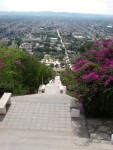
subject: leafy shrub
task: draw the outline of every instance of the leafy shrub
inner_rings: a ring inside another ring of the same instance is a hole
[[[14,94],[23,94],[30,93],[28,94],[35,93],[38,91],[38,87],[42,84],[42,77],[43,79],[43,83],[47,83],[52,76],[53,74],[52,69],[49,68],[43,64],[42,64],[33,56],[27,54],[19,49],[12,49],[5,47],[0,47],[0,95],[1,95],[5,92],[11,92]]]
[[[76,84],[75,83],[75,79],[70,69],[68,69],[65,71],[60,73],[61,80],[63,85],[65,85],[68,91],[69,95],[74,96],[74,93],[73,93],[75,89]]]

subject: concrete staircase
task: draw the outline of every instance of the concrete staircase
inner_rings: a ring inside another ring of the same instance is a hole
[[[71,136],[65,133],[59,132],[52,132],[32,130],[9,130],[7,129],[4,131],[0,129],[0,150],[82,150],[86,149],[87,150],[112,150],[113,147],[109,144],[110,143],[104,142],[92,141],[89,139],[82,138]]]
[[[70,102],[73,98],[65,94],[60,94],[59,89],[59,84],[56,79],[56,83],[50,83],[47,87],[46,85],[45,93],[42,93],[31,95],[20,96],[12,97],[12,104],[8,110],[6,116],[0,116],[0,150],[85,150],[83,149],[90,150],[112,150],[113,146],[108,142],[104,141],[92,140],[88,138],[86,126],[85,122],[83,118],[76,120],[72,120],[70,116]]]

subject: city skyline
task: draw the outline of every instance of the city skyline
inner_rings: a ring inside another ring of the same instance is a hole
[[[23,11],[27,12],[32,11],[38,12],[39,11],[45,11],[62,12],[66,12],[83,13],[100,14],[104,14],[113,15],[113,0],[59,0],[55,1],[51,0],[40,0],[42,1],[36,0],[28,0],[30,1],[24,0],[0,0],[0,11],[15,11],[19,12]]]

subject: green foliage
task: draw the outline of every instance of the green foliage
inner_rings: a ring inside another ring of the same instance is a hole
[[[21,78],[20,67],[21,63],[20,60],[25,57],[25,54],[18,49],[9,49],[5,47],[1,46],[3,47],[0,47],[0,55],[1,63],[3,64],[0,68],[0,92],[2,95],[4,91],[10,92],[14,93],[15,87],[19,87],[20,86],[21,88]]]
[[[44,58],[44,54],[45,53],[36,51],[33,53],[33,57],[34,55],[39,61]]]
[[[65,85],[66,86],[69,94],[70,95],[75,96],[73,94],[75,87],[75,80],[73,75],[70,69],[65,70],[67,71],[61,72],[60,76],[61,78],[61,80],[64,86]]]
[[[52,76],[53,74],[52,70],[43,64],[42,64],[38,61],[36,57],[28,55],[28,54],[24,52],[19,49],[13,49],[5,47],[1,46],[3,47],[0,47],[0,95],[1,95],[5,92],[11,92],[14,94],[23,94],[30,93],[28,94],[35,93],[36,93],[41,83],[42,85],[42,77],[43,79],[43,83],[47,83]]]
[[[93,42],[87,39],[79,39],[75,38],[74,42],[72,43],[70,49],[72,50],[76,50],[76,52],[78,52],[82,53],[86,51],[91,49],[92,47]]]
[[[22,40],[20,38],[15,38],[15,42],[19,48],[20,44],[21,46]]]

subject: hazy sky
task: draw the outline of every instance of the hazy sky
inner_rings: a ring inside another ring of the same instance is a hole
[[[105,14],[112,14],[113,16],[113,0],[0,0],[0,11],[46,11],[63,12],[71,12],[88,13]]]

